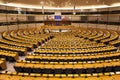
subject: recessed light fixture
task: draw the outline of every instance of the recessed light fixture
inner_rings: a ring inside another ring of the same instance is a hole
[[[105,4],[104,0],[103,2],[103,6]]]
[[[90,2],[86,1],[87,4]]]
[[[97,0],[97,2],[100,2],[100,0]]]
[[[71,5],[71,3],[68,4]]]
[[[40,4],[43,5],[44,3],[45,2],[41,1]]]

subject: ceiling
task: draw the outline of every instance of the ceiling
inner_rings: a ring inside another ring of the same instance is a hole
[[[72,8],[73,9],[78,7],[91,6],[95,6],[102,5],[109,6],[115,3],[120,3],[120,0],[0,0],[0,2],[7,5],[8,4],[14,4],[27,5],[28,6],[29,4],[29,7],[39,6],[37,7],[43,6],[47,8],[47,9],[52,8]]]

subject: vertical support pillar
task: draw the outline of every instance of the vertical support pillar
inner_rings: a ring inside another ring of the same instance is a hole
[[[8,20],[8,13],[6,12],[6,18],[7,28],[8,33],[9,31]],[[7,7],[6,5],[6,10],[7,12]]]
[[[109,21],[109,8],[107,8],[107,13],[108,11],[107,15],[107,19],[106,30],[107,30],[109,26],[108,27]]]
[[[26,22],[29,22],[28,21],[27,18],[27,7],[26,10]],[[28,23],[27,23],[27,29],[25,30],[28,30]]]
[[[19,11],[17,14],[17,25],[19,31],[19,21],[18,17]]]

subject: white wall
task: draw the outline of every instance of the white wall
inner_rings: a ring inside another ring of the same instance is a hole
[[[10,31],[13,30],[17,30],[18,28],[18,26],[16,25],[12,25],[8,26]]]
[[[72,21],[80,21],[81,20],[80,16],[76,16],[74,15],[72,16],[71,17]]]
[[[6,14],[4,14],[0,13],[0,22],[6,22]]]
[[[112,15],[114,16],[109,16],[108,19],[109,22],[119,22],[119,20],[120,16],[116,15]]]
[[[7,21],[10,22],[15,22],[17,17],[17,15],[15,14],[7,14]]]
[[[80,24],[78,23],[72,23],[71,25],[75,26],[80,27]]]
[[[26,15],[22,14],[24,15],[19,14],[18,16],[18,20],[21,21],[26,21],[27,20]]]
[[[44,15],[36,15],[35,18],[36,21],[44,21],[45,17]]]
[[[0,26],[0,32],[3,32],[8,30],[7,26]]]
[[[78,27],[89,28],[96,28],[105,29],[116,30],[120,30],[120,26],[113,25],[109,25],[99,24],[92,24],[80,23],[73,23],[71,24]]]

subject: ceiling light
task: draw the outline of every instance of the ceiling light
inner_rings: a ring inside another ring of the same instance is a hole
[[[90,2],[86,1],[87,4]]]
[[[100,2],[100,0],[97,0],[97,2]]]
[[[106,2],[103,2],[103,6],[105,3]]]
[[[44,3],[45,2],[41,1],[40,4],[43,5]]]
[[[71,5],[71,3],[68,4]]]

